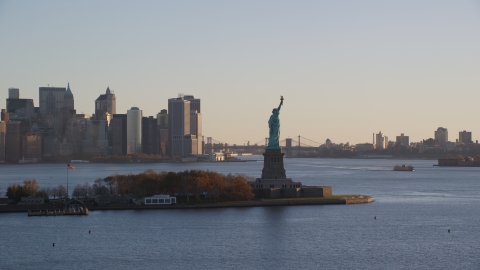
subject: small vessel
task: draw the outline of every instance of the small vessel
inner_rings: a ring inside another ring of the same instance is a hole
[[[395,166],[394,166],[393,170],[396,171],[414,171],[414,167],[410,165],[406,166],[407,165],[403,165],[401,166],[397,165]]]

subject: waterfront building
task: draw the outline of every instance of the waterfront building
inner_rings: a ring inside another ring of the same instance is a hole
[[[66,88],[62,87],[39,87],[39,109],[42,116],[45,117],[48,115],[57,116],[59,112],[63,105]]]
[[[114,114],[111,122],[112,138],[112,151],[114,155],[127,155],[127,114]]]
[[[191,110],[190,113],[190,130],[191,134],[196,136],[197,142],[197,148],[195,152],[197,153],[195,154],[204,154],[203,150],[202,137],[202,115],[196,110]]]
[[[127,110],[127,154],[142,153],[142,111],[137,107],[133,107],[129,110]]]
[[[9,122],[9,113],[5,110],[7,109],[2,109],[1,112],[0,117],[1,115],[1,119],[0,120],[2,121]]]
[[[142,124],[141,126],[142,130],[141,134],[142,138],[141,143],[142,141],[142,152],[146,154],[158,154],[158,138],[157,123],[157,119],[153,118],[153,116],[148,116],[150,117],[142,117]]]
[[[168,131],[168,138],[170,154],[173,157],[186,157],[189,155],[198,153],[197,136],[191,133],[191,119],[190,100],[186,100],[181,94],[179,97],[170,99],[168,101],[168,122],[169,126]]]
[[[116,114],[116,98],[114,93],[107,86],[106,93],[99,96],[95,101],[95,119],[98,120],[106,120],[105,117],[105,113],[107,113],[111,115]]]
[[[162,109],[160,113],[157,114],[157,123],[158,137],[157,135],[158,141],[158,154],[162,156],[166,156],[171,154],[167,151],[168,145],[168,112],[166,109]]]
[[[20,98],[19,89],[20,88],[13,88],[13,87],[8,89],[8,98],[11,99],[18,99]]]
[[[42,157],[42,138],[40,135],[36,134],[26,133],[28,134],[23,135],[23,153],[22,157],[30,159],[34,158],[39,159]]]
[[[195,99],[193,95],[186,95],[185,94],[184,99],[190,101],[190,110],[193,111],[198,111],[196,112],[201,113],[201,104],[200,99]]]
[[[21,154],[22,146],[21,135],[20,131],[21,127],[20,126],[20,122],[14,121],[10,121],[6,123],[5,149],[5,161],[10,162],[17,163],[21,159],[22,153]]]
[[[435,131],[434,136],[434,138],[437,143],[443,148],[448,140],[448,131],[446,128],[440,127]]]
[[[108,150],[107,127],[107,120],[86,120],[86,130],[85,139],[82,144],[83,152],[92,155],[104,155],[108,154]]]
[[[459,144],[468,144],[473,143],[472,138],[472,132],[468,132],[465,130],[459,132],[459,141],[458,139]]]
[[[405,136],[402,132],[400,136],[396,136],[396,140],[395,144],[397,145],[401,145],[404,146],[409,147],[409,136]]]
[[[60,138],[65,138],[68,124],[75,119],[76,115],[76,112],[74,108],[74,97],[72,92],[68,83],[67,89],[64,94],[64,99],[62,107],[60,110],[60,114],[58,116],[57,123],[58,121],[57,137]]]
[[[11,119],[25,119],[30,118],[34,116],[34,104],[33,99],[20,99],[19,88],[9,88],[9,95],[6,101],[6,112],[8,112]]]
[[[388,145],[388,137],[386,136],[380,131],[378,134],[375,134],[376,141],[375,144],[376,149],[381,150],[386,149]]]
[[[6,127],[6,122],[4,121],[0,121],[0,160],[3,161],[5,160],[5,145]]]
[[[75,153],[81,153],[82,151],[82,142],[85,137],[86,127],[86,120],[88,119],[82,118],[84,119],[75,117],[71,121],[67,123],[66,129],[65,138],[67,142],[71,143],[72,147],[72,152]]]
[[[357,152],[370,151],[375,149],[375,145],[370,143],[360,143],[355,145],[355,151]]]
[[[10,119],[26,119],[30,118],[34,116],[34,104],[33,99],[6,99],[6,109],[10,116]]]

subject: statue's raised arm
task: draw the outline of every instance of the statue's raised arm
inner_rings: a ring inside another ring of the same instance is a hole
[[[284,100],[283,96],[281,96],[281,100],[280,104],[278,108],[278,111],[280,111],[281,107],[283,104],[283,100]]]

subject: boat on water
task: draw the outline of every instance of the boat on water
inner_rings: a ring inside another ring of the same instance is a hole
[[[410,165],[406,166],[407,165],[403,165],[401,166],[397,165],[395,166],[394,166],[393,170],[396,171],[414,171],[414,167]]]

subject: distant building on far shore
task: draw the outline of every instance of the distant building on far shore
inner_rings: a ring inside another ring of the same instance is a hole
[[[459,141],[458,139],[459,144],[466,144],[473,143],[472,138],[472,132],[468,132],[464,130],[459,132]]]
[[[434,135],[436,136],[434,138],[437,143],[443,148],[448,140],[448,131],[446,128],[440,127],[435,131]]]
[[[376,140],[375,145],[376,149],[381,150],[386,149],[388,145],[388,137],[386,136],[380,131],[379,133],[375,135]]]
[[[400,136],[396,136],[396,140],[395,144],[397,145],[401,145],[404,146],[409,147],[409,136],[405,136],[402,132]]]

